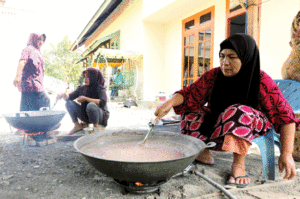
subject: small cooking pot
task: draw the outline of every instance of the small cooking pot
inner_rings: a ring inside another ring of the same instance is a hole
[[[23,111],[15,113],[11,113],[5,114],[3,115],[8,123],[15,128],[29,131],[34,132],[46,132],[48,131],[57,124],[61,121],[66,113],[65,111],[49,110],[49,108],[42,107],[39,111]]]
[[[207,145],[202,141],[191,136],[179,134],[178,133],[161,131],[153,131],[147,141],[154,140],[157,144],[159,141],[163,145],[165,141],[171,141],[179,144],[184,145],[183,150],[184,157],[170,160],[151,162],[135,162],[119,161],[101,158],[90,155],[82,151],[83,147],[89,144],[97,144],[97,146],[136,141],[138,143],[143,140],[147,132],[146,130],[134,130],[118,131],[108,130],[100,133],[92,134],[84,136],[76,140],[74,144],[75,149],[96,169],[102,173],[115,179],[123,181],[144,183],[155,182],[167,179],[178,173],[183,171],[187,166],[191,164],[201,151],[207,148],[215,146],[215,143],[208,143]]]

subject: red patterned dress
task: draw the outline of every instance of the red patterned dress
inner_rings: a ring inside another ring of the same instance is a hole
[[[180,93],[184,98],[184,103],[174,108],[175,112],[181,115],[181,133],[196,137],[206,142],[213,141],[217,143],[216,150],[220,150],[226,134],[232,134],[251,143],[253,139],[259,136],[265,135],[268,130],[274,126],[277,130],[281,125],[295,122],[298,127],[300,122],[295,116],[292,108],[283,95],[274,81],[262,70],[260,74],[261,83],[260,88],[260,98],[258,107],[254,108],[240,104],[234,104],[225,109],[220,115],[213,128],[210,137],[205,136],[199,131],[200,127],[204,120],[204,115],[210,111],[210,98],[218,72],[221,71],[219,67],[206,72],[193,84],[175,93]]]

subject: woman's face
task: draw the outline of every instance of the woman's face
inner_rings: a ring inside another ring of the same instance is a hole
[[[242,63],[237,54],[234,50],[230,49],[223,49],[220,53],[220,59],[221,71],[223,72],[224,76],[229,77],[235,76],[240,70],[242,65]]]
[[[45,39],[44,36],[41,36],[37,41],[37,45],[40,49],[41,47],[44,43]]]
[[[89,76],[88,78],[88,73],[86,73],[88,72],[84,73],[84,84],[88,86],[90,83]]]

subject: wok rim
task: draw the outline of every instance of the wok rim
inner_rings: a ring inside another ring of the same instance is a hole
[[[143,162],[125,161],[115,160],[99,158],[94,156],[89,155],[85,153],[78,149],[77,145],[80,140],[82,140],[89,136],[92,137],[92,136],[96,136],[96,134],[90,134],[81,137],[76,140],[73,145],[77,152],[81,154],[82,155],[87,156],[90,158],[98,159],[104,161],[119,163],[136,164],[148,164],[159,163],[163,163],[177,161],[183,160],[197,155],[206,148],[207,148],[207,145],[201,140],[191,136],[189,136],[193,138],[191,139],[195,139],[199,141],[203,142],[204,146],[203,148],[199,150],[199,152],[194,153],[191,155],[186,156],[181,158],[177,158],[169,160],[159,161],[151,161]],[[164,135],[167,134],[171,133],[174,135],[179,135],[185,137],[183,136],[188,136],[190,135],[186,135],[168,131],[156,131],[154,129],[152,133],[164,133]],[[98,134],[96,139],[99,137],[103,136],[103,134]],[[86,143],[87,144],[92,142],[93,141]],[[132,131],[131,129],[130,131]],[[107,134],[109,134],[108,132]]]
[[[4,117],[7,123],[13,127],[17,129],[19,129],[27,131],[35,131],[33,132],[40,131],[48,131],[54,126],[60,122],[61,122],[67,112],[62,110],[50,110],[46,111],[24,111],[13,113],[9,113],[3,114]],[[31,116],[21,115],[27,113],[31,113],[33,112],[40,112],[44,114],[42,115],[33,115]],[[37,120],[40,120],[47,121],[47,125],[44,125],[39,122],[39,124],[37,124],[36,123]],[[20,113],[20,116],[17,116],[18,113]],[[53,124],[54,125],[49,125],[49,124]],[[35,126],[31,124],[35,124]],[[52,113],[55,112],[55,114]]]
[[[12,119],[16,118],[20,119],[21,118],[29,118],[42,117],[46,117],[59,115],[63,115],[67,113],[66,111],[60,110],[48,110],[46,111],[22,111],[11,113],[7,113],[1,114],[4,116],[2,117],[8,118],[12,118]],[[51,113],[52,111],[52,114],[50,115],[34,115],[30,115],[30,113],[47,113],[49,114],[49,112]],[[29,117],[25,116],[23,117],[19,116],[21,117],[16,116],[16,114],[26,114],[24,113],[29,113]]]

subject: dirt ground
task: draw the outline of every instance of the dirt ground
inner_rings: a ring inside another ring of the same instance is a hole
[[[228,198],[218,189],[199,176],[194,173],[188,174],[174,178],[160,187],[159,192],[139,195],[129,193],[123,194],[120,186],[111,178],[94,169],[74,148],[74,141],[59,141],[53,144],[47,146],[37,147],[33,147],[23,144],[23,136],[15,133],[16,129],[10,129],[6,123],[4,118],[0,118],[0,123],[4,130],[0,134],[0,198],[10,199],[36,198],[40,199],[45,198],[64,199],[64,198],[87,199],[107,198],[142,199],[195,198],[209,199],[212,198]],[[299,183],[300,179],[298,175],[292,180],[283,180],[283,174],[278,174],[278,165],[276,164],[276,181],[264,181],[263,178],[261,159],[257,147],[252,147],[247,157],[246,162],[247,171],[251,179],[251,183],[247,188],[239,189],[230,189],[229,191],[237,198],[247,199],[268,198],[300,199],[300,188]],[[148,129],[147,124],[153,116],[155,108],[153,105],[128,108],[119,105],[111,106],[109,107],[111,115],[107,129]],[[231,166],[232,154],[221,152],[213,152],[216,164],[213,166],[196,165],[196,170],[224,187]],[[66,115],[62,122],[59,135],[65,135],[68,129],[73,128],[68,115]],[[296,169],[300,171],[300,163],[296,163]]]

